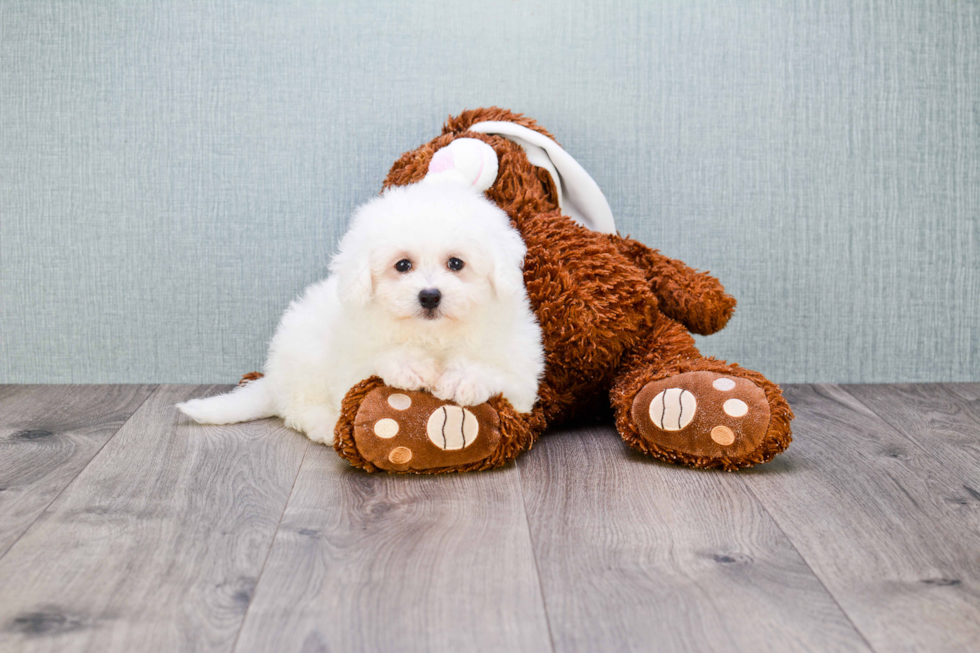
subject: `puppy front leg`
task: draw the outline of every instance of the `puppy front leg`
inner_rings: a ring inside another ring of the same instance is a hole
[[[399,389],[410,390],[430,389],[434,387],[439,377],[439,369],[434,359],[414,350],[403,349],[381,355],[375,361],[375,369],[386,385]]]

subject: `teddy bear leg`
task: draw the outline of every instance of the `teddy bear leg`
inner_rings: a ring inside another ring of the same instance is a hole
[[[642,349],[626,357],[613,384],[611,396],[619,432],[632,447],[665,461],[701,468],[720,468],[731,471],[769,461],[788,446],[791,440],[790,421],[793,415],[779,388],[760,374],[720,360],[702,357],[694,345],[693,339],[681,325],[663,317],[652,342],[658,343],[641,354]]]
[[[469,471],[493,468],[509,462],[530,445],[543,428],[539,413],[519,414],[499,395],[482,404],[464,407],[437,398],[428,392],[399,390],[388,386],[377,376],[355,385],[345,397],[335,432],[334,449],[354,466],[371,472],[380,470],[398,473],[437,473]]]

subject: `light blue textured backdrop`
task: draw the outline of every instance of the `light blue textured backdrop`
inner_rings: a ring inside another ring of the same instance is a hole
[[[551,129],[605,190],[622,231],[720,277],[741,303],[726,331],[700,343],[705,352],[741,362],[783,382],[980,380],[980,7],[977,2],[572,2],[568,0],[434,3],[300,2],[115,3],[0,0],[0,290],[0,382],[228,382],[261,365],[267,340],[288,300],[322,274],[352,208],[375,193],[394,158],[436,134],[446,114],[491,103],[525,112]]]

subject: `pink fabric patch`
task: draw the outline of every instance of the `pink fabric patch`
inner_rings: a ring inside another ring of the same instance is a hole
[[[480,166],[479,170],[476,176],[471,183],[471,187],[476,185],[480,178],[482,174],[484,165],[484,160],[481,156]]]
[[[428,171],[435,174],[444,172],[448,170],[454,169],[455,165],[454,157],[452,151],[448,148],[443,148],[436,153],[430,162]]]

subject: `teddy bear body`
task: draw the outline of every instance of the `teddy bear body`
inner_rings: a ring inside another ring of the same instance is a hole
[[[517,413],[499,396],[478,407],[440,407],[422,393],[401,392],[384,386],[378,378],[366,379],[347,394],[334,448],[352,463],[365,469],[423,473],[483,469],[505,463],[530,446],[546,428],[604,404],[612,408],[620,434],[632,447],[661,459],[697,467],[718,467],[731,470],[769,460],[789,445],[792,414],[778,388],[758,373],[700,355],[690,333],[710,334],[725,326],[736,304],[715,278],[668,258],[634,240],[587,229],[561,214],[554,182],[547,172],[531,164],[520,145],[500,136],[470,132],[467,128],[481,121],[506,119],[553,138],[532,120],[499,108],[470,110],[447,122],[443,135],[398,159],[384,185],[415,184],[424,178],[433,154],[457,138],[476,138],[490,145],[499,157],[499,174],[486,195],[508,213],[527,245],[524,274],[528,296],[543,331],[546,365],[535,408],[528,414]],[[404,425],[396,438],[378,438],[371,425],[387,417]],[[457,442],[478,444],[444,448],[446,425],[461,431]]]

